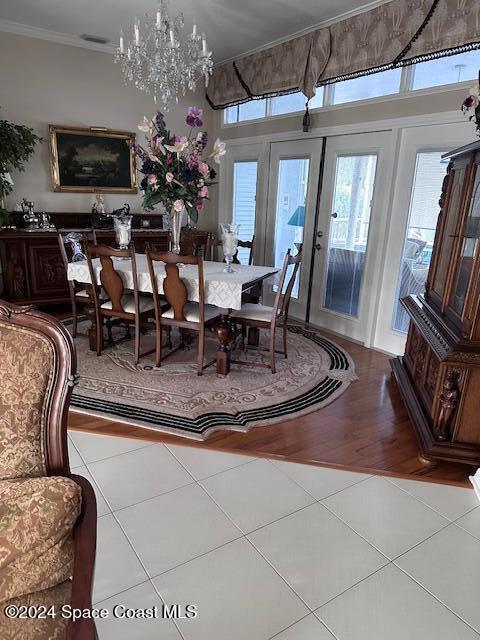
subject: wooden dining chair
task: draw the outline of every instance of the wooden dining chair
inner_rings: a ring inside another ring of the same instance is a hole
[[[169,252],[162,252],[158,253],[147,251],[146,255],[151,280],[155,311],[156,333],[156,366],[160,368],[162,359],[162,347],[161,332],[163,327],[178,327],[183,334],[182,330],[198,332],[197,367],[197,374],[202,375],[204,369],[215,361],[209,362],[204,367],[205,328],[213,324],[219,317],[219,309],[212,305],[205,305],[203,257],[179,255]],[[179,264],[186,265],[196,265],[198,281],[198,302],[188,302],[188,293],[187,288],[180,275]],[[158,291],[157,276],[155,272],[155,263],[164,263],[166,273],[163,283],[163,294],[170,306],[167,311],[163,311],[161,304],[162,300]],[[180,347],[185,343],[183,337]]]
[[[291,256],[289,248],[287,251],[277,285],[278,289],[272,307],[261,304],[248,303],[242,304],[241,310],[233,311],[230,317],[233,322],[242,327],[242,335],[245,336],[245,328],[250,327],[261,329],[270,329],[269,350],[270,355],[269,368],[275,374],[275,353],[282,353],[287,359],[287,345],[288,315],[292,292],[301,265],[302,253],[302,246],[300,245],[297,255]],[[283,351],[275,351],[276,328],[283,323]],[[293,264],[293,270],[290,276],[284,294],[283,291],[288,269]]]
[[[92,289],[96,327],[97,355],[101,355],[103,347],[103,328],[104,320],[118,319],[134,326],[135,331],[134,342],[135,364],[138,364],[140,358],[152,351],[140,354],[140,338],[141,328],[147,324],[149,318],[154,318],[154,300],[149,296],[139,294],[138,279],[135,252],[133,242],[128,249],[115,249],[106,245],[87,243],[86,252],[91,281],[94,285]],[[126,290],[122,277],[115,268],[116,259],[129,259],[131,263],[133,286],[133,292]],[[98,286],[93,261],[95,257],[99,259],[101,267],[100,280],[103,289],[108,299],[104,302],[100,298]]]
[[[96,243],[95,229],[91,228],[77,228],[73,229],[58,229],[58,239],[60,250],[66,273],[68,272],[68,267],[69,263],[86,260],[85,248],[86,242]],[[89,303],[89,297],[88,290],[84,284],[73,281],[67,279],[72,311],[72,334],[75,339],[77,332],[78,318],[77,311],[78,305],[84,306]]]
[[[212,239],[208,245],[206,251],[206,255],[208,255],[210,260],[215,261],[217,248],[222,246],[222,240],[215,238],[212,233]],[[238,240],[238,247],[250,249],[248,261],[248,265],[253,265],[253,255],[255,239],[255,235],[253,235],[251,240]],[[233,264],[241,264],[238,258],[238,249],[233,258]]]

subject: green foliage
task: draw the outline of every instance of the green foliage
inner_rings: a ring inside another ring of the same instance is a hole
[[[42,142],[42,139],[34,133],[33,129],[22,125],[17,125],[4,120],[0,120],[0,199],[3,198],[12,191],[12,185],[1,175],[5,173],[9,173],[14,170],[21,171],[25,170],[24,164],[31,156],[37,143]]]

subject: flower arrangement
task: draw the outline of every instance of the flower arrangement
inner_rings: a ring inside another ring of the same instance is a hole
[[[143,206],[147,209],[152,209],[158,204],[163,204],[172,217],[176,214],[180,214],[185,210],[192,221],[196,224],[199,212],[204,208],[204,201],[209,198],[209,188],[214,182],[217,173],[208,161],[212,160],[219,165],[221,155],[225,155],[225,144],[218,139],[215,141],[212,153],[204,158],[208,139],[207,132],[194,130],[203,126],[202,111],[199,107],[191,106],[187,111],[185,122],[190,128],[189,136],[177,136],[167,129],[163,114],[158,112],[152,120],[145,118],[138,128],[146,134],[146,148],[139,145],[134,149],[141,164],[139,170],[144,176],[140,185],[144,193]]]
[[[472,111],[474,112],[469,116],[469,120],[474,122],[476,126],[477,133],[480,137],[480,71],[479,73],[479,79],[477,83],[470,88],[469,94],[466,98],[462,104],[461,108],[463,113],[467,114]]]

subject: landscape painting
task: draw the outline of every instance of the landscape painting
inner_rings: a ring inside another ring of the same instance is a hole
[[[50,125],[51,172],[54,191],[65,192],[92,192],[137,193],[134,149],[135,141],[135,134],[126,132],[95,129],[69,128]]]

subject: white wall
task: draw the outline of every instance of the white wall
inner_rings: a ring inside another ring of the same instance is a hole
[[[0,118],[33,127],[44,140],[26,166],[26,173],[14,173],[15,188],[6,204],[11,208],[25,196],[35,201],[37,210],[84,212],[90,211],[94,194],[54,193],[51,184],[49,159],[48,124],[76,126],[104,126],[108,128],[135,132],[141,135],[136,126],[145,115],[152,116],[156,110],[153,99],[131,87],[124,86],[120,67],[114,63],[111,55],[88,50],[0,32]],[[204,109],[205,129],[212,133],[213,113],[204,98],[201,86],[196,95],[189,94],[166,114],[167,123],[172,130],[180,134],[187,133],[184,117],[186,107],[195,103]],[[141,194],[133,196],[124,194],[115,195],[105,194],[107,212],[129,202],[133,211],[141,211]],[[199,221],[199,228],[216,228],[216,196],[214,187],[214,200],[206,206]]]

